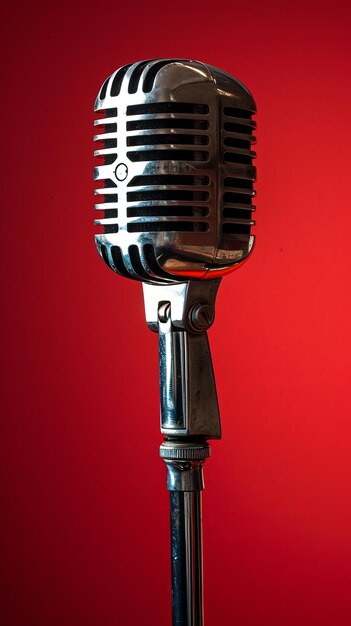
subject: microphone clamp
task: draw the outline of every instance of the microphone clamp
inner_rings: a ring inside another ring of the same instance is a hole
[[[221,278],[208,281],[187,281],[182,283],[159,285],[143,284],[146,320],[150,329],[159,334],[159,346],[161,417],[161,433],[172,439],[195,437],[206,439],[221,439],[220,419],[216,388],[209,345],[206,331],[213,324],[215,313],[215,301]]]

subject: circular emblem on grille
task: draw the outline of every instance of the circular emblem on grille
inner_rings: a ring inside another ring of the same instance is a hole
[[[118,181],[123,181],[127,178],[128,174],[128,169],[127,165],[123,163],[119,163],[116,168],[115,170],[115,174]]]

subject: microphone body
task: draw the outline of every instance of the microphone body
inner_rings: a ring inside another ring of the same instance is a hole
[[[251,234],[255,172],[252,162],[256,154],[252,151],[255,105],[254,100],[244,85],[221,70],[199,62],[179,59],[158,59],[125,66],[116,71],[103,84],[95,103],[97,135],[93,138],[100,144],[95,153],[101,160],[94,173],[99,186],[96,190],[99,200],[95,207],[103,216],[94,222],[103,229],[95,238],[100,255],[110,268],[121,275],[151,283],[169,283],[195,279],[210,279],[223,276],[244,261],[252,250],[254,238]]]

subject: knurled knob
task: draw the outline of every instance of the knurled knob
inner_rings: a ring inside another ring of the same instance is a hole
[[[187,461],[204,460],[210,456],[210,449],[209,445],[205,443],[201,444],[189,443],[181,443],[169,442],[167,441],[162,444],[160,448],[160,457],[166,460],[182,460]]]

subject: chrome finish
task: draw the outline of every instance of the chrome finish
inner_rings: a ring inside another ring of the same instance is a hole
[[[176,442],[165,442],[161,447],[160,453],[166,464],[168,475],[167,486],[170,493],[172,577],[172,626],[203,626],[203,575],[202,552],[202,519],[201,492],[204,486],[202,469],[204,461],[210,454],[209,446],[205,443],[194,443],[180,444]]]
[[[183,441],[174,439],[170,439],[163,442],[160,448],[160,455],[164,460],[189,461],[205,461],[210,455],[210,448],[208,443],[203,440],[197,442],[193,441]],[[172,489],[169,485],[168,489]]]
[[[215,300],[221,279],[219,278],[210,282],[193,281],[181,282],[169,285],[151,285],[143,282],[144,304],[147,324],[151,330],[158,332],[159,328],[160,314],[160,305],[169,303],[172,310],[172,323],[175,328],[186,330],[190,332],[202,332],[208,329],[214,321]],[[199,305],[204,306],[211,310],[212,314],[208,316],[208,322],[206,326],[202,324],[201,329],[197,330],[194,326],[194,311]]]
[[[166,441],[160,446],[160,455],[166,463],[168,473],[167,478],[167,489],[170,491],[200,491],[204,489],[203,472],[203,463],[210,455],[210,448],[207,442],[187,442],[183,443],[178,440]]]
[[[179,59],[156,59],[122,67],[106,80],[100,91],[95,104],[97,134],[94,139],[101,144],[95,154],[102,161],[95,169],[94,177],[102,186],[97,188],[98,202],[95,207],[102,215],[95,223],[103,229],[95,238],[100,255],[111,269],[125,276],[151,283],[169,283],[191,279],[206,279],[219,277],[232,270],[247,258],[252,249],[254,238],[251,234],[255,172],[252,160],[256,154],[251,150],[255,123],[251,118],[257,109],[251,94],[239,81],[217,68],[195,61]]]
[[[146,317],[149,327],[159,333],[160,390],[161,406],[161,431],[165,436],[188,437],[203,437],[217,439],[221,437],[220,419],[216,389],[210,351],[206,331],[214,320],[214,306],[220,278],[208,283],[197,281],[167,285],[151,285],[143,283]]]
[[[172,585],[172,626],[203,626],[203,566],[202,561],[201,492],[188,492],[170,491],[170,498]]]
[[[149,327],[159,335],[161,406],[161,430],[167,439],[161,447],[161,455],[167,466],[171,505],[172,585],[173,626],[203,626],[201,495],[203,487],[202,465],[209,454],[207,439],[221,437],[220,420],[215,383],[206,332],[214,320],[216,294],[222,276],[239,266],[250,254],[255,239],[251,233],[255,174],[253,144],[255,104],[250,92],[239,81],[217,68],[195,61],[180,59],[156,59],[125,66],[113,73],[103,84],[95,103],[98,150],[94,152],[99,161],[94,173],[98,201],[95,208],[102,216],[94,222],[101,229],[94,239],[101,257],[112,270],[123,276],[143,281],[146,320]]]

